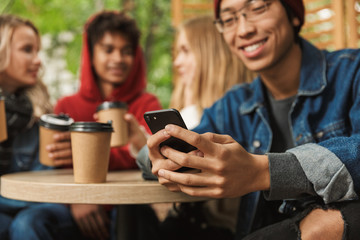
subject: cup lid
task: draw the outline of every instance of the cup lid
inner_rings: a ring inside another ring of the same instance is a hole
[[[97,106],[96,112],[107,109],[114,108],[122,108],[127,109],[127,104],[124,102],[116,101],[112,102],[108,101],[106,101]]]
[[[108,121],[108,123],[90,122],[75,122],[70,125],[70,131],[79,132],[113,132],[112,123],[112,121]]]
[[[74,120],[67,115],[65,114],[58,114],[60,115],[52,114],[45,114],[40,117],[40,123],[39,121],[40,126],[42,126],[51,129],[63,131],[68,131],[70,126],[74,121]]]

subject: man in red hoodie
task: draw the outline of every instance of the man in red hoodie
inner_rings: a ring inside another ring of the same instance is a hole
[[[109,170],[129,169],[137,168],[133,154],[146,144],[145,134],[134,134],[134,132],[141,132],[140,127],[150,133],[142,115],[147,111],[162,109],[158,100],[154,95],[145,92],[146,84],[146,70],[142,51],[139,45],[140,32],[135,21],[127,16],[123,12],[105,11],[92,16],[85,26],[83,37],[80,78],[81,83],[79,91],[73,95],[65,97],[59,100],[55,108],[55,113],[66,113],[76,121],[95,121],[94,117],[98,105],[105,101],[118,101],[125,102],[128,107],[128,113],[125,117],[129,124],[130,130],[129,144],[122,147],[111,148]],[[68,206],[60,204],[52,204],[51,208],[46,209],[45,217],[36,221],[26,220],[29,226],[18,231],[27,231],[30,239],[79,239],[108,239],[110,235],[110,212],[111,206],[84,204],[72,204]],[[47,146],[49,153],[59,167],[68,166],[72,164],[70,133],[63,133],[55,136],[58,142],[52,145]]]

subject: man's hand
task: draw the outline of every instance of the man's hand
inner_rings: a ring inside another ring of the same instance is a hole
[[[158,177],[158,181],[169,189],[169,190],[174,191],[180,191],[180,189],[177,184],[175,184],[164,178],[158,175],[158,171],[161,169],[165,169],[170,171],[174,171],[182,167],[178,164],[173,161],[167,159],[161,154],[160,149],[160,144],[167,139],[171,137],[170,136],[165,130],[161,130],[159,131],[148,138],[147,143],[149,151],[149,157],[152,163],[152,173]]]
[[[84,236],[94,239],[104,240],[109,238],[109,226],[110,220],[105,211],[103,207],[99,205],[79,204],[74,204],[70,206],[72,215],[74,219],[81,231]]]
[[[153,165],[153,173],[159,176],[159,182],[165,185],[169,185],[169,183],[175,183],[181,191],[190,195],[215,198],[236,197],[244,195],[250,192],[269,189],[270,185],[270,180],[267,156],[250,154],[230,136],[210,133],[202,134],[201,135],[174,125],[167,125],[164,131],[160,131],[157,136],[152,137],[148,140],[149,156]],[[173,136],[183,140],[198,148],[197,154],[188,154],[177,151],[168,147],[164,147],[159,152],[159,143],[171,136]],[[182,173],[174,172],[174,170],[182,166],[199,169],[200,173]]]
[[[55,143],[47,145],[46,148],[49,153],[50,160],[51,159],[53,159],[55,166],[59,167],[60,166],[64,166],[71,165],[72,163],[72,156],[71,143],[70,132],[62,132],[60,133],[54,134],[53,138],[54,136]]]

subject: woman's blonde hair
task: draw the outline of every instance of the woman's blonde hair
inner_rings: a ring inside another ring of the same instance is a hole
[[[8,67],[10,60],[11,43],[13,35],[15,29],[21,26],[26,26],[31,28],[36,33],[40,44],[40,36],[38,30],[33,23],[29,21],[13,15],[0,15],[0,72],[3,72]],[[43,114],[52,112],[52,106],[50,102],[50,98],[46,87],[39,77],[37,82],[34,86],[18,90],[20,91],[24,91],[24,94],[27,95],[32,103],[33,109],[33,117],[38,118]]]
[[[195,76],[192,82],[193,95],[193,99],[201,113],[204,108],[209,107],[217,100],[224,95],[225,92],[234,85],[239,83],[250,82],[255,75],[247,69],[240,59],[231,52],[220,33],[216,29],[213,23],[213,17],[207,16],[203,16],[188,20],[179,27],[177,35],[181,32],[184,31],[192,52],[194,53],[197,65]],[[181,110],[184,106],[184,88],[183,84],[179,84],[179,78],[175,73],[174,82],[174,88],[170,104],[171,107]]]

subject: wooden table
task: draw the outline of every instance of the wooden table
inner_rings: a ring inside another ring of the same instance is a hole
[[[161,185],[156,181],[147,181],[143,179],[139,170],[128,170],[112,172],[107,173],[107,183],[89,184],[80,184],[74,183],[73,173],[73,169],[62,169],[58,170],[51,170],[27,172],[14,173],[1,176],[1,195],[7,198],[26,201],[73,204],[117,204],[117,223],[116,238],[119,240],[131,240],[136,229],[136,220],[133,213],[133,209],[136,208],[136,204],[164,203],[179,202],[191,202],[205,200],[205,198],[198,198],[189,196],[181,192],[171,192],[165,187]]]
[[[49,170],[8,174],[1,176],[1,195],[7,198],[25,201],[74,204],[78,203],[87,204],[142,204],[155,203],[178,202],[190,202],[204,200],[203,198],[192,197],[180,192],[171,192],[165,187],[161,185],[156,181],[148,181],[143,179],[139,170],[128,170],[112,172],[107,173],[107,183],[89,184],[80,184],[74,183],[72,169],[61,169],[59,170]]]

